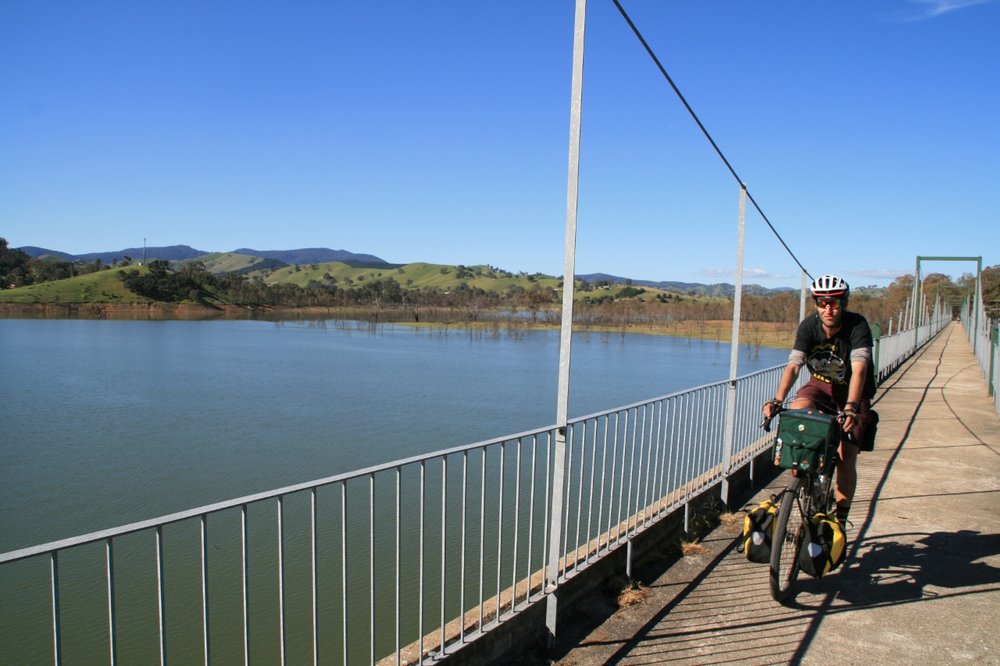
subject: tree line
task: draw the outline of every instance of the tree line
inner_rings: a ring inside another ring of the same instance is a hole
[[[327,307],[364,308],[376,317],[389,310],[399,311],[405,319],[417,320],[434,308],[461,312],[461,318],[473,321],[506,308],[528,313],[533,321],[559,319],[556,310],[561,298],[560,290],[529,280],[530,288],[514,284],[502,291],[482,289],[464,282],[475,274],[460,265],[456,270],[461,283],[451,288],[422,288],[401,284],[391,277],[339,284],[331,280],[311,281],[303,287],[291,283],[267,284],[262,277],[235,273],[211,274],[201,261],[187,262],[174,271],[166,260],[153,260],[142,270],[134,268],[120,272],[124,286],[134,293],[158,301],[282,308]],[[672,321],[699,321],[732,319],[733,299],[686,297],[664,293],[648,300],[639,298],[648,292],[631,284],[585,283],[578,288],[583,296],[576,307],[576,318],[582,322],[626,328]],[[0,237],[0,288],[9,288],[77,276],[117,266],[131,266],[129,256],[108,266],[99,262],[77,262],[32,258],[21,250],[10,249],[6,240]],[[901,275],[883,290],[853,290],[850,308],[865,315],[874,324],[879,324],[883,332],[898,329],[907,301],[913,293],[914,275]],[[795,323],[799,317],[799,291],[783,291],[765,295],[743,295],[742,320],[755,322]],[[933,273],[923,278],[923,291],[932,305],[938,296],[946,303],[961,302],[975,288],[975,275],[965,273],[956,281],[941,273]],[[980,274],[987,313],[995,319],[1000,318],[1000,265],[985,268]],[[601,294],[591,296],[598,287]]]
[[[113,265],[103,264],[99,258],[91,262],[74,262],[50,258],[33,258],[21,250],[9,248],[9,242],[0,236],[0,289],[8,289],[84,275],[111,268]],[[127,263],[132,260],[126,256],[122,261]]]
[[[462,282],[449,289],[405,287],[392,277],[373,279],[344,286],[324,281],[312,280],[304,287],[289,283],[267,284],[262,277],[233,273],[214,275],[200,261],[187,262],[177,270],[171,269],[167,261],[155,260],[148,263],[145,271],[134,269],[122,271],[119,276],[126,288],[139,295],[156,300],[168,302],[193,301],[207,304],[220,302],[244,306],[296,308],[307,307],[369,307],[379,309],[390,306],[409,308],[429,307],[464,308],[473,314],[487,309],[513,305],[532,311],[557,301],[557,290],[536,284],[529,289],[513,284],[503,292],[489,291]]]

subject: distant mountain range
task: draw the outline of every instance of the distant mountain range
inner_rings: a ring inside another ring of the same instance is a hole
[[[401,265],[390,263],[374,255],[324,248],[307,248],[287,250],[257,250],[249,248],[239,248],[226,253],[212,253],[196,249],[186,245],[160,247],[128,248],[118,251],[89,253],[74,255],[54,250],[32,246],[16,248],[35,258],[50,256],[66,261],[75,261],[111,263],[123,261],[127,256],[134,261],[160,259],[172,262],[180,262],[224,254],[235,255],[258,259],[244,265],[235,272],[246,272],[251,270],[274,269],[289,265],[316,264],[330,262],[343,262],[356,267],[375,268],[394,268]],[[579,274],[576,278],[595,284],[602,282],[617,285],[631,284],[637,287],[645,287],[708,296],[732,297],[735,292],[735,285],[727,283],[704,284],[673,281],[652,281],[629,278],[602,273]],[[765,295],[788,288],[770,289],[756,284],[744,285],[744,294]]]
[[[75,255],[49,249],[31,246],[17,248],[32,257],[52,256],[67,261],[85,261],[90,262],[100,259],[102,263],[110,263],[123,260],[126,256],[136,261],[146,258],[146,260],[159,259],[170,261],[181,261],[195,259],[211,254],[218,254],[195,249],[186,245],[175,245],[162,247],[128,248],[118,251],[90,253]],[[368,254],[359,254],[343,250],[335,250],[324,248],[311,248],[277,251],[263,251],[246,248],[233,250],[229,253],[276,260],[286,265],[320,263],[338,261],[355,264],[369,264],[388,267],[389,263],[378,257]]]
[[[592,284],[607,282],[617,285],[629,283],[637,287],[647,287],[680,293],[691,293],[706,296],[732,297],[735,293],[735,284],[721,283],[709,284],[674,281],[653,281],[632,279],[601,273],[593,273],[584,275],[577,274],[577,278]],[[785,291],[789,288],[773,289],[754,284],[744,284],[743,293],[753,295],[765,295],[780,291]]]

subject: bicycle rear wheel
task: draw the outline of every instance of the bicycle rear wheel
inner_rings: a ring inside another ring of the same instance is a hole
[[[772,596],[776,601],[783,602],[791,595],[799,569],[798,558],[806,527],[806,516],[802,513],[807,499],[800,496],[809,492],[810,484],[804,484],[801,476],[792,479],[780,497],[780,504],[772,540],[770,567],[770,584]]]

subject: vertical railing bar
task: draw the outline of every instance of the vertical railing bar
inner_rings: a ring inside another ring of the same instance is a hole
[[[692,473],[692,462],[695,445],[692,438],[696,427],[689,426],[684,428],[685,448],[684,468],[681,474],[680,482],[683,488],[682,495],[682,499],[686,506],[690,494],[690,481]],[[695,418],[696,410],[692,404],[695,398],[690,394],[685,394],[685,415],[684,422],[687,424],[696,424]],[[685,530],[687,525],[685,522]]]
[[[659,513],[660,505],[658,501],[658,489],[659,455],[661,438],[662,401],[657,401],[651,406],[652,414],[650,441],[650,464],[649,495],[646,503],[651,506],[650,521]]]
[[[564,475],[565,482],[562,494],[563,499],[562,508],[562,553],[564,557],[562,571],[567,574],[570,569],[569,542],[568,538],[569,530],[570,505],[572,472],[574,459],[574,449],[575,431],[572,425],[567,425],[565,430],[567,457]]]
[[[628,410],[624,412],[624,423],[621,430],[622,452],[622,462],[621,469],[618,473],[618,516],[615,522],[615,543],[619,545],[622,541],[622,535],[624,531],[622,528],[622,513],[625,508],[625,459],[628,454]],[[615,413],[615,446],[618,446],[618,427],[622,420],[623,412],[619,411]]]
[[[526,565],[526,577],[525,608],[530,601],[532,586],[531,578],[532,574],[532,558],[534,538],[533,539],[534,523],[535,501],[535,493],[537,474],[536,460],[537,446],[537,435],[531,435],[530,481],[528,519],[528,537]]]
[[[210,643],[209,638],[210,634],[209,621],[209,600],[208,577],[208,536],[207,515],[203,513],[200,517],[201,549],[201,576],[202,598],[203,630],[203,653],[206,666],[210,663],[211,659]]]
[[[464,451],[462,455],[462,470],[460,518],[460,542],[459,585],[459,611],[460,615],[459,628],[459,643],[465,643],[465,624],[464,620],[465,608],[466,547],[467,531],[466,526],[467,518],[468,486],[468,451]]]
[[[711,462],[711,466],[718,469],[714,478],[723,478],[725,469],[724,451],[725,445],[726,407],[726,402],[728,398],[728,386],[724,391],[716,390],[716,396],[713,402],[714,410],[713,409],[712,425],[715,456]]]
[[[598,420],[594,419],[593,423],[592,446],[591,465],[588,498],[588,514],[587,527],[585,539],[586,548],[585,553],[587,562],[590,562],[590,539],[592,531],[593,519],[594,485],[596,474],[596,459],[598,424]],[[599,548],[595,548],[594,555],[597,555]],[[598,547],[599,545],[599,532],[598,534]]]
[[[660,516],[666,512],[664,480],[664,471],[667,433],[666,426],[666,420],[667,400],[659,400],[658,405],[657,430],[656,436],[657,442],[654,481],[654,501],[657,507],[656,515]]]
[[[678,401],[677,408],[678,415],[675,424],[678,445],[677,464],[674,471],[674,479],[675,493],[674,504],[680,504],[683,500],[684,490],[682,480],[686,472],[687,458],[687,439],[688,429],[679,424],[688,423],[688,412],[687,408],[688,398],[686,394],[681,396]]]
[[[511,611],[513,615],[516,608],[517,594],[517,561],[519,540],[520,498],[521,462],[521,454],[522,440],[518,439],[516,445],[515,468],[515,484],[514,495],[515,499],[514,508],[514,521],[513,532],[514,538],[512,550],[512,590]]]
[[[676,500],[676,478],[677,470],[680,460],[680,448],[678,439],[679,399],[671,398],[669,402],[669,425],[666,481],[668,489],[668,499],[667,506],[672,508]]]
[[[401,621],[400,617],[401,593],[401,482],[402,468],[397,465],[396,470],[395,535],[395,642],[396,665],[400,666],[401,656],[401,631],[400,627]]]
[[[634,524],[633,533],[638,531],[640,524],[640,517],[645,520],[645,509],[641,499],[646,476],[646,471],[644,461],[647,447],[646,436],[646,426],[648,410],[648,405],[644,404],[636,408],[636,422],[635,426],[638,439],[638,445],[636,459],[636,465],[637,477],[635,485],[635,493]]]
[[[375,663],[375,542],[374,536],[375,528],[375,474],[370,472],[369,477],[369,574],[369,657],[371,665]]]
[[[241,582],[243,626],[243,646],[244,666],[249,666],[249,563],[247,517],[247,505],[242,503],[241,508],[240,528],[241,532],[241,546],[242,568]]]
[[[700,474],[702,469],[701,462],[701,457],[703,453],[702,441],[701,440],[703,432],[702,423],[704,404],[704,396],[702,391],[694,391],[692,394],[694,401],[694,415],[691,422],[693,426],[691,434],[692,440],[692,464],[687,477],[690,483],[688,491],[689,493],[689,499],[692,498],[697,489],[696,479]]]
[[[62,662],[61,635],[59,591],[58,560],[58,550],[53,550],[50,554],[50,582],[52,617],[53,649],[53,658],[55,666],[59,666]]]
[[[639,514],[642,513],[642,524],[646,523],[649,511],[646,505],[646,485],[649,479],[649,469],[647,464],[643,462],[643,458],[649,460],[649,443],[646,437],[646,423],[649,419],[649,403],[642,405],[642,426],[639,432],[639,480],[635,488],[635,527],[637,532],[639,528]]]
[[[636,438],[638,415],[637,408],[631,408],[626,414],[626,423],[628,426],[628,418],[629,412],[636,411],[631,420],[632,422],[631,429],[627,429],[631,437],[629,461],[629,470],[628,489],[626,497],[625,527],[625,531],[629,539],[631,538],[632,504],[632,493],[635,471],[636,445]]]
[[[682,494],[683,501],[686,505],[690,495],[690,481],[692,473],[692,463],[694,451],[693,433],[696,428],[686,426],[684,430],[685,446],[684,468],[682,474],[681,481],[683,489]],[[695,411],[695,407],[691,405],[694,401],[694,397],[690,394],[685,394],[685,416],[684,421],[687,425],[696,423],[696,419],[691,416]],[[685,522],[685,530],[687,526]]]
[[[549,431],[546,435],[545,476],[544,508],[542,560],[544,570],[545,560],[545,553],[548,552],[549,542],[551,536],[550,532],[552,507],[551,485],[553,470],[553,462],[552,458],[553,448],[553,432]],[[545,576],[543,575],[542,579],[543,591],[545,584]]]
[[[724,462],[722,459],[725,442],[720,431],[726,426],[726,414],[725,410],[726,402],[726,396],[724,391],[715,390],[715,397],[712,401],[712,413],[708,420],[711,428],[714,456],[709,462],[709,467],[718,468]],[[720,478],[718,470],[714,478]],[[728,392],[728,386],[724,389]]]
[[[735,413],[732,422],[727,421],[728,404],[727,406],[729,388],[720,386],[717,390],[718,395],[716,400],[714,421],[716,450],[716,459],[714,463],[719,469],[716,478],[727,479],[726,472],[731,462],[726,460],[726,437],[729,436],[726,431],[727,427],[735,424]],[[733,394],[735,399],[735,380]]]
[[[503,442],[499,444],[500,458],[499,464],[498,499],[498,513],[497,524],[498,528],[496,558],[496,623],[499,624],[502,610],[501,587],[502,570],[504,499],[506,446],[507,442]]]
[[[639,513],[641,509],[639,499],[641,492],[643,469],[642,457],[644,448],[645,424],[645,410],[644,406],[635,406],[632,428],[632,435],[631,470],[633,475],[630,479],[628,505],[629,503],[628,522],[627,526],[630,542],[638,527]]]
[[[692,454],[692,467],[689,471],[688,478],[691,482],[689,489],[689,500],[693,497],[696,492],[697,485],[695,481],[702,471],[701,461],[703,450],[701,439],[703,429],[704,395],[702,391],[694,391],[693,395],[695,402],[695,415],[691,422],[696,424],[691,434],[693,439]]]
[[[637,506],[642,506],[637,513],[637,529],[639,525],[639,511],[641,511],[642,517],[641,525],[646,526],[650,521],[650,508],[648,498],[649,485],[651,470],[651,455],[653,444],[652,434],[653,430],[653,416],[655,412],[655,403],[645,403],[643,407],[642,432],[641,440],[643,444],[641,449],[643,453],[640,465],[642,472],[642,485],[641,492],[637,488]]]
[[[663,477],[663,493],[665,501],[665,507],[669,508],[672,503],[671,492],[672,494],[672,482],[671,475],[673,471],[673,464],[675,457],[674,435],[675,413],[676,400],[671,398],[665,404],[666,416],[664,442]]]
[[[642,438],[646,462],[642,466],[642,501],[643,525],[648,525],[650,520],[649,511],[648,493],[651,468],[650,464],[652,447],[652,428],[653,420],[650,413],[654,410],[654,405],[646,403],[643,407],[643,417]],[[637,507],[639,504],[638,488],[637,490]],[[647,420],[649,424],[648,437],[647,434]],[[637,513],[637,527],[638,525],[638,511]]]
[[[711,448],[706,447],[706,454],[709,458],[706,463],[705,470],[714,469],[717,465],[721,457],[720,441],[719,436],[721,427],[725,424],[724,402],[725,395],[723,394],[723,401],[720,405],[719,399],[718,390],[712,390],[713,395],[709,402],[710,408],[708,418],[707,429],[709,433],[709,440],[712,444]],[[722,414],[719,413],[720,406],[724,408]],[[718,471],[712,478],[718,478]]]
[[[648,522],[652,522],[659,514],[662,507],[659,501],[658,487],[659,457],[661,438],[662,401],[658,400],[651,405],[653,416],[651,420],[650,450],[649,465],[650,469],[647,486],[648,490],[646,502],[650,508],[648,512]]]
[[[616,411],[613,416],[609,415],[606,427],[606,435],[608,430],[612,425],[612,417],[614,428],[611,437],[613,443],[611,460],[612,458],[611,478],[608,503],[608,516],[606,530],[608,535],[607,540],[607,547],[610,551],[611,541],[611,526],[615,505],[615,485],[617,481],[617,463],[618,441],[618,420],[619,416]]]
[[[310,491],[310,525],[311,559],[310,567],[311,571],[311,590],[312,646],[313,662],[315,666],[319,664],[318,613],[318,527],[317,504],[317,490],[314,486]]]
[[[282,665],[286,663],[286,619],[284,573],[284,541],[283,530],[284,518],[283,514],[284,504],[284,496],[280,495],[277,498],[277,546],[279,625],[279,639],[280,661]]]
[[[608,421],[607,416],[600,418],[599,424],[595,424],[595,438],[599,432],[603,431],[601,445],[602,453],[600,483],[600,491],[598,497],[598,514],[596,522],[597,537],[596,550],[598,554],[602,552],[601,537],[603,532],[602,528],[604,512],[604,501],[607,479],[607,467]],[[595,439],[595,447],[597,446]]]
[[[446,638],[446,521],[448,466],[446,454],[442,459],[441,519],[440,570],[440,645],[439,654],[442,658],[445,654]]]
[[[735,408],[733,415],[732,432],[732,448],[730,454],[730,461],[729,466],[734,468],[734,461],[742,450],[741,444],[742,440],[745,411],[742,407],[748,386],[753,380],[738,380],[734,382]]]
[[[580,424],[582,428],[580,440],[579,464],[580,468],[577,493],[576,512],[575,538],[573,562],[573,568],[577,569],[580,559],[579,555],[580,545],[580,531],[583,509],[583,491],[585,475],[586,457],[587,422]],[[574,426],[573,431],[574,435],[573,440],[570,444],[572,448],[576,448],[576,436],[575,438],[576,427]]]
[[[710,425],[710,420],[713,403],[711,389],[705,388],[697,392],[701,398],[700,405],[698,434],[699,438],[697,449],[699,453],[699,462],[696,472],[697,478],[701,479],[697,489],[704,487],[706,483],[706,477],[709,467],[709,444],[711,432]]]
[[[596,523],[597,535],[597,553],[602,552],[601,542],[603,518],[604,514],[604,502],[607,480],[608,429],[609,421],[606,416],[600,418],[600,423],[603,424],[603,433],[601,445],[602,451],[602,456],[600,486],[600,490],[598,502],[598,514]],[[602,430],[599,425],[597,427],[598,431]]]
[[[698,490],[706,484],[705,478],[709,468],[710,438],[710,416],[713,403],[711,389],[703,389],[697,392],[700,397],[700,407],[697,432],[698,442],[696,449],[699,454],[698,464],[695,472],[696,476],[700,481],[697,485]]]
[[[635,487],[635,506],[633,513],[635,522],[633,532],[637,532],[640,525],[640,513],[644,521],[645,508],[642,504],[641,498],[646,474],[644,459],[646,448],[646,426],[648,405],[644,404],[636,408],[636,422],[635,427],[638,438],[638,445],[636,458],[637,462],[637,477]]]
[[[154,534],[154,544],[156,559],[157,601],[159,655],[161,666],[166,665],[166,632],[165,609],[164,567],[162,525],[157,525]]]
[[[744,453],[749,442],[748,438],[747,415],[747,406],[755,402],[757,379],[752,377],[737,381],[737,392],[735,426],[733,440],[734,457]],[[751,482],[753,481],[753,470],[752,465],[749,470]]]
[[[105,541],[106,573],[109,637],[109,651],[110,663],[112,666],[117,663],[116,626],[116,617],[114,583],[114,573],[113,550],[112,538],[108,537]]]
[[[479,524],[479,546],[478,550],[479,556],[478,585],[479,620],[479,632],[483,631],[485,626],[484,609],[484,588],[485,536],[485,504],[486,490],[487,456],[488,452],[486,447],[481,447],[480,499]]]
[[[347,506],[346,479],[341,484],[341,600],[342,622],[342,642],[343,662],[345,666],[349,663],[348,654],[348,601],[347,552]]]
[[[418,540],[419,544],[418,553],[418,653],[417,657],[418,663],[423,663],[424,645],[424,564],[425,538],[425,475],[426,469],[425,460],[421,460],[419,467],[419,497]]]
[[[660,441],[660,445],[658,450],[657,473],[658,477],[657,484],[657,496],[660,502],[661,513],[666,514],[668,505],[666,500],[668,495],[666,470],[668,459],[669,431],[669,412],[670,404],[669,400],[662,400],[660,406],[660,417],[658,437]]]

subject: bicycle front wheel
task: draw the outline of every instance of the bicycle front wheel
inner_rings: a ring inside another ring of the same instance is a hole
[[[805,499],[799,496],[808,491],[808,484],[803,484],[803,477],[794,477],[782,493],[772,541],[770,564],[770,584],[772,596],[777,602],[783,602],[791,595],[799,569],[798,558],[806,527],[806,516],[802,513]]]

